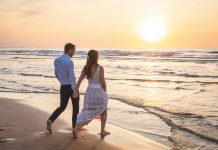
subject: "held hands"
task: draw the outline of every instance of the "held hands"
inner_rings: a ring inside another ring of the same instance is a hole
[[[73,98],[77,98],[79,94],[79,90],[75,88],[73,92]]]

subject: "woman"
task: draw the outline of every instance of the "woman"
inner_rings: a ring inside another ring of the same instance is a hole
[[[90,50],[88,53],[87,61],[85,66],[82,71],[76,86],[74,90],[74,95],[75,97],[78,93],[80,84],[85,77],[88,79],[88,85],[84,98],[84,102],[82,111],[81,111],[77,117],[77,121],[76,126],[73,131],[73,135],[75,139],[79,136],[77,136],[79,131],[84,125],[88,125],[88,123],[92,120],[96,118],[100,118],[101,120],[101,130],[100,134],[102,138],[109,134],[111,134],[105,130],[105,126],[107,117],[107,113],[108,97],[106,93],[106,85],[104,75],[104,71],[103,67],[98,64],[98,52],[95,50]]]

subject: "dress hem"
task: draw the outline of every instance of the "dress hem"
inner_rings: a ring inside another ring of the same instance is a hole
[[[84,122],[76,123],[76,125],[83,126],[87,125],[94,119],[101,119],[101,116],[100,116],[103,112],[107,110],[107,108],[101,112],[94,117],[90,119],[89,120]]]

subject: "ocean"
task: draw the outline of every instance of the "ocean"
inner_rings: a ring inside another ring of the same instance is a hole
[[[108,116],[108,122],[141,135],[152,138],[156,140],[171,146],[174,149],[183,149],[218,150],[218,49],[99,49],[99,63],[104,67],[107,86],[107,92],[110,98],[113,103],[126,103],[121,107],[109,107],[109,112],[116,115]],[[34,48],[30,49],[24,48],[0,48],[0,95],[3,93],[21,93],[26,94],[30,93],[39,94],[59,94],[59,84],[54,75],[54,68],[53,63],[54,59],[62,54],[63,50],[55,48],[45,49]],[[74,61],[76,77],[78,78],[85,63],[88,49],[77,49],[76,53],[72,59]],[[80,87],[81,94],[84,94],[87,84],[86,80]]]

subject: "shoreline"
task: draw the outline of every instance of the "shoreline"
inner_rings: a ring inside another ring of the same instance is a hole
[[[174,143],[168,139],[171,135],[171,126],[168,126],[160,117],[148,112],[144,109],[128,104],[117,99],[111,99],[110,97],[108,105],[108,116],[107,123],[115,126],[129,131],[141,136],[155,141],[169,147],[173,147]],[[17,100],[24,104],[27,104],[37,109],[42,110],[47,113],[50,114],[60,105],[59,94],[47,94],[31,93],[27,94],[19,93],[9,93],[11,94],[1,92],[1,96],[7,98],[14,99],[15,96]],[[69,100],[67,107],[63,113],[58,117],[61,119],[67,121],[69,125],[70,123],[72,111],[72,107],[71,100]],[[84,95],[80,95],[80,112],[83,106],[83,101]]]
[[[57,149],[69,149],[73,147],[78,147],[78,150],[83,149],[101,149],[102,146],[107,149],[118,149],[116,150],[125,149],[142,149],[146,148],[150,150],[167,149],[171,149],[164,145],[129,131],[110,124],[106,124],[108,129],[112,134],[104,138],[106,139],[101,141],[99,135],[97,135],[100,125],[98,121],[94,120],[86,127],[85,136],[80,138],[74,142],[72,139],[72,135],[70,125],[66,120],[58,119],[53,126],[54,134],[47,134],[45,127],[47,118],[49,115],[49,113],[39,109],[37,109],[27,104],[23,104],[24,102],[20,99],[21,101],[13,99],[4,98],[0,98],[0,110],[1,114],[0,131],[2,133],[0,146],[8,149],[17,147],[21,149],[25,149],[29,147],[33,147],[36,149],[47,149],[49,146],[49,149],[56,145]],[[41,146],[37,147],[39,148],[34,147],[36,144]],[[63,140],[63,142],[60,141]]]

